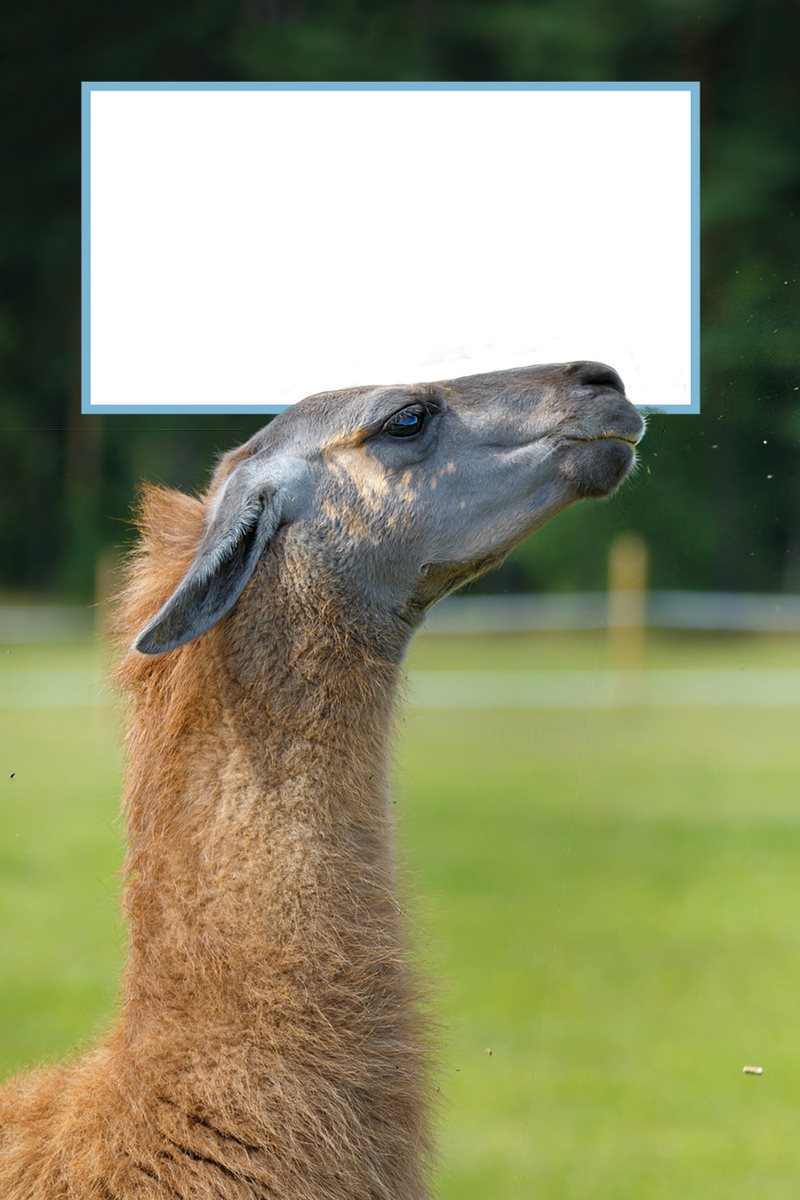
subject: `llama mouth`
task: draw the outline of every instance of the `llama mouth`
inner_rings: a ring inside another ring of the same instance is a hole
[[[644,433],[644,429],[638,434],[634,435],[629,433],[621,432],[606,432],[589,436],[570,435],[568,441],[587,443],[603,441],[613,441],[622,442],[632,447],[636,447],[642,439]]]
[[[629,432],[606,432],[598,435],[571,437],[567,440],[571,450],[563,469],[575,488],[578,498],[600,498],[612,494],[630,472],[636,460],[637,439]]]
[[[646,431],[646,422],[641,413],[624,397],[619,397],[616,402],[605,404],[593,413],[589,413],[564,431],[569,441],[574,442],[595,443],[600,442],[621,443],[634,448],[640,443]]]

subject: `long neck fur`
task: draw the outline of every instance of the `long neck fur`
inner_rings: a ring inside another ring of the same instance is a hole
[[[119,675],[130,695],[126,805],[129,836],[124,905],[129,929],[129,958],[115,1046],[173,1102],[243,1129],[246,1143],[289,1156],[296,1174],[295,1196],[423,1197],[426,1152],[426,1042],[418,1013],[415,981],[405,962],[403,924],[397,901],[387,780],[388,741],[402,645],[374,647],[336,604],[324,609],[310,581],[277,546],[229,618],[196,642],[160,659],[128,654]],[[122,606],[121,634],[130,638],[170,591],[193,554],[203,519],[200,502],[155,489],[145,501],[143,541]]]

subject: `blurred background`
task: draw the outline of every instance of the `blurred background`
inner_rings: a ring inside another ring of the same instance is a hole
[[[798,298],[798,7],[783,0],[679,0],[388,1],[377,8],[347,0],[252,0],[67,8],[38,0],[3,17],[8,60],[0,81],[8,115],[0,128],[0,432],[4,471],[0,515],[0,1071],[52,1060],[97,1035],[112,1014],[125,937],[116,916],[124,832],[117,814],[121,775],[118,711],[104,680],[108,657],[104,631],[116,560],[130,539],[129,504],[142,477],[196,490],[216,453],[246,438],[264,418],[79,416],[79,80],[101,80],[700,80],[702,85],[702,414],[652,418],[637,475],[611,503],[576,506],[547,527],[498,570],[437,609],[411,652],[409,706],[401,724],[396,773],[399,829],[417,903],[418,935],[440,987],[443,1022],[440,1195],[448,1200],[591,1197],[795,1197],[800,1173],[795,1150],[800,1057],[799,810],[800,558]],[[741,1075],[747,1062],[765,1066],[761,1079]]]

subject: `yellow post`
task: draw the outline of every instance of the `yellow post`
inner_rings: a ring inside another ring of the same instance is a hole
[[[611,677],[613,702],[620,707],[640,705],[644,699],[644,667],[647,571],[647,548],[642,538],[633,532],[617,535],[612,545],[609,558],[608,613],[608,658]]]

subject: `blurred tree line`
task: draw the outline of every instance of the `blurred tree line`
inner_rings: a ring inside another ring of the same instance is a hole
[[[3,590],[91,597],[97,554],[130,538],[127,516],[137,480],[147,477],[190,489],[201,486],[213,454],[243,439],[263,422],[264,417],[80,416],[80,80],[700,80],[702,85],[702,414],[652,418],[637,477],[611,505],[578,506],[541,532],[483,585],[488,588],[578,588],[603,586],[609,539],[618,528],[640,530],[650,545],[655,587],[762,589],[800,588],[800,493],[796,485],[800,426],[800,383],[797,280],[800,78],[797,65],[798,7],[790,0],[504,0],[385,0],[378,6],[350,0],[184,0],[169,5],[143,0],[112,8],[98,0],[67,6],[39,1],[16,6],[4,14],[5,69],[0,82],[7,113],[0,132],[2,187],[0,230],[0,424],[3,446],[0,533]]]

